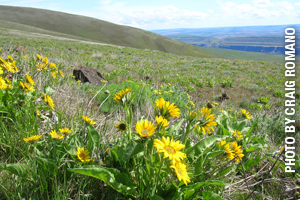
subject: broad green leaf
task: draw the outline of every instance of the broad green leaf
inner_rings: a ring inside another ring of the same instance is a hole
[[[206,154],[206,157],[204,159],[204,164],[205,164],[211,159],[209,158],[213,158],[225,152],[224,150],[216,150],[218,151],[214,151]]]
[[[243,164],[246,171],[248,170],[253,166],[257,164],[262,160],[260,156],[256,156],[255,158],[251,158],[244,163]]]
[[[153,200],[165,200],[163,198],[155,194],[154,196],[149,199]]]
[[[174,132],[177,132],[181,126],[184,121],[184,119],[183,119],[176,124],[172,126],[168,129],[168,135],[174,135]]]
[[[129,178],[127,174],[121,173],[117,169],[109,168],[93,165],[89,165],[87,166],[82,167],[84,168],[80,168],[68,169],[73,172],[74,172],[93,177],[99,179],[103,181],[115,190],[120,193],[124,195],[137,195],[136,186]]]
[[[202,140],[197,143],[197,144],[190,148],[186,150],[186,155],[190,157],[189,155],[194,152],[194,155],[201,155],[204,151],[206,149],[210,147],[215,144],[216,141],[219,141],[229,136],[221,136],[211,135],[213,136],[209,136]]]
[[[202,187],[204,186],[213,185],[226,186],[226,184],[220,181],[216,181],[210,180],[211,181],[200,182],[189,185],[188,184],[189,188],[188,186],[187,188],[184,192],[184,197],[185,199],[189,198]]]
[[[99,148],[100,142],[100,136],[98,132],[93,128],[95,127],[89,126],[88,125],[87,129],[89,137],[89,141],[88,148],[89,150],[94,151],[95,148]]]
[[[203,200],[223,200],[218,194],[207,191],[203,191],[202,193],[203,197]]]
[[[245,138],[246,138],[246,144],[248,144],[249,143],[251,138],[252,132],[254,128],[257,124],[258,118],[257,118],[251,127],[248,131]]]
[[[77,150],[78,147],[72,146],[66,143],[64,143],[64,147],[65,149],[70,155],[75,156],[77,155],[77,152],[76,154]]]
[[[19,163],[15,163],[13,164],[7,164],[3,170],[4,170],[13,174],[21,177],[25,177],[27,176],[29,171],[28,170],[26,167],[26,165]],[[1,169],[3,166],[2,164]]]
[[[260,144],[256,144],[246,149],[246,152],[250,152],[255,150],[259,148],[263,148],[262,147]]]
[[[171,185],[170,186],[170,187],[164,190],[162,189],[164,188],[158,187],[158,195],[164,199],[165,200],[175,200],[173,199],[180,200],[181,198],[181,192],[179,192],[179,187],[173,184]]]
[[[133,143],[128,145],[127,146],[124,150],[125,150],[125,159],[124,157],[125,161],[126,161],[132,157],[143,151],[144,147],[144,145],[131,142]]]

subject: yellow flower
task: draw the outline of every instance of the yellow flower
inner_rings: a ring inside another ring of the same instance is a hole
[[[116,101],[121,101],[123,97],[127,95],[127,93],[131,91],[133,89],[130,87],[124,90],[121,90],[119,93],[115,94],[114,99]]]
[[[79,80],[77,81],[78,85],[81,85],[81,81]]]
[[[33,87],[28,83],[23,84],[25,85],[26,91],[35,91]]]
[[[42,57],[38,54],[36,55],[38,59],[39,61],[41,58]]]
[[[8,54],[7,58],[12,61],[13,61],[13,58],[9,55]]]
[[[281,147],[280,150],[281,152],[285,150],[285,147]]]
[[[30,75],[26,74],[26,78],[28,82],[32,85],[35,85],[35,83],[32,79]]]
[[[4,73],[2,68],[0,66],[0,75]]]
[[[200,131],[202,130],[202,131],[205,136],[206,133],[211,134],[211,131],[214,131],[213,126],[217,126],[217,122],[212,121],[217,117],[213,114],[209,114],[211,113],[211,109],[210,109],[203,107],[200,111],[198,110],[199,113],[198,118],[200,118],[200,123],[198,127],[199,132]]]
[[[26,142],[32,142],[37,140],[43,135],[35,135],[30,137],[24,138],[22,139]]]
[[[47,104],[48,101],[48,105],[53,109],[54,109],[54,105],[55,106],[52,99],[49,95],[44,94],[44,100]]]
[[[4,64],[6,61],[2,58],[0,56],[0,64]]]
[[[13,63],[5,62],[3,65],[4,68],[9,72],[15,73],[15,69],[13,65],[11,64]]]
[[[105,80],[101,80],[102,83],[107,83],[107,81]]]
[[[49,67],[52,68],[56,68],[56,64],[54,63],[49,63]]]
[[[0,76],[0,88],[1,90],[5,90],[8,86],[3,78]]]
[[[238,140],[240,140],[243,136],[243,135],[240,131],[234,130],[234,132],[230,133]]]
[[[48,60],[47,57],[43,57],[42,59],[44,64],[48,64]]]
[[[42,65],[39,63],[37,63],[36,66],[39,72],[40,71],[42,70]]]
[[[95,122],[86,116],[81,115],[83,116],[82,117],[87,124],[94,125],[97,123]]]
[[[64,75],[62,71],[60,69],[59,72],[62,78],[63,76],[64,78]]]
[[[226,140],[221,140],[220,142],[220,146],[222,146],[226,144]]]
[[[173,168],[179,181],[183,181],[185,184],[186,186],[187,184],[187,182],[191,182],[187,172],[187,168],[185,164],[180,162],[171,162],[171,164],[170,168]]]
[[[143,137],[147,137],[151,136],[154,132],[156,128],[152,123],[153,122],[146,120],[142,120],[144,121],[137,122],[136,126],[136,130],[142,138]]]
[[[36,108],[36,113],[39,117],[40,115],[39,110]]]
[[[252,117],[252,115],[244,109],[241,109],[241,112],[243,116],[247,119],[251,119]]]
[[[28,59],[28,56],[23,56],[24,59]]]
[[[241,146],[238,146],[237,142],[235,141],[236,142],[231,142],[225,145],[224,147],[226,151],[226,158],[233,160],[235,157],[235,161],[240,162],[240,158],[241,159],[244,157],[243,150],[241,150]]]
[[[65,135],[61,133],[57,134],[56,130],[52,130],[50,133],[50,135],[51,135],[53,139],[62,139],[66,136]]]
[[[118,130],[118,131],[122,131],[120,132],[124,131],[122,132],[126,131],[127,127],[125,123],[122,122],[120,123],[119,124],[115,126]]]
[[[169,101],[165,101],[162,97],[160,99],[156,99],[155,103],[156,105],[159,109],[160,113],[164,118],[169,119],[171,117],[175,117],[179,118],[180,114],[180,109],[175,106],[173,102],[171,105]]]
[[[80,162],[87,162],[95,160],[90,158],[92,157],[88,156],[89,153],[88,150],[84,150],[84,147],[80,148],[79,146],[77,149],[76,155],[77,154],[78,159],[82,161]]]
[[[72,129],[64,128],[60,129],[59,128],[60,133],[71,133],[72,131]]]
[[[52,78],[55,79],[56,77],[56,73],[55,72],[51,72]]]
[[[154,90],[155,94],[161,95],[161,90]]]
[[[5,76],[5,81],[9,84],[12,82],[6,77]]]
[[[158,150],[158,154],[163,153],[164,153],[164,158],[169,158],[169,160],[178,161],[180,161],[186,158],[186,154],[182,152],[179,152],[186,146],[182,144],[180,144],[180,141],[173,142],[173,137],[171,140],[168,136],[166,139],[163,135],[162,140],[155,139],[154,142],[153,146],[157,148]]]
[[[165,127],[169,125],[169,121],[168,123],[167,119],[165,119],[161,116],[157,117],[159,116],[156,116],[156,120],[157,124],[161,126],[161,127]]]

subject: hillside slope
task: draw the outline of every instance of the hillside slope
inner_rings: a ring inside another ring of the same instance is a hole
[[[156,50],[181,55],[200,57],[218,57],[218,56],[191,45],[147,31],[141,29],[125,26],[115,24],[93,18],[59,12],[41,9],[6,6],[0,6],[0,20],[8,22],[12,22],[20,24],[16,29],[21,30],[28,31],[28,26],[34,27],[40,29],[44,29],[40,31],[45,34],[45,31],[49,31],[50,36],[53,32],[67,35],[71,35],[77,38],[85,38],[86,40],[135,48]],[[1,23],[0,27],[7,28],[9,23]],[[31,31],[36,31],[37,29]]]

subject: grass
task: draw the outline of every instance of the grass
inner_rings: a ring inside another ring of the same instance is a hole
[[[284,143],[283,132],[284,108],[282,95],[273,96],[284,91],[284,68],[281,63],[248,60],[187,57],[155,51],[79,42],[57,37],[50,37],[23,32],[0,29],[1,57],[9,61],[8,55],[12,56],[21,71],[14,75],[13,94],[6,98],[1,98],[1,102],[10,100],[10,104],[1,103],[0,166],[0,199],[105,199],[144,199],[157,197],[175,199],[177,194],[192,199],[211,199],[218,196],[223,199],[245,199],[253,190],[252,199],[293,197],[294,193],[287,193],[281,188],[294,187],[293,181],[299,177],[299,173],[289,174],[284,172],[284,165],[280,160],[271,168],[278,156],[272,156]],[[167,136],[186,144],[187,148],[198,145],[186,152],[189,175],[192,181],[186,185],[178,180],[169,162],[156,154],[156,147],[151,146],[155,137],[160,139],[161,135]],[[155,117],[159,113],[164,116],[164,111],[157,108],[155,101],[161,97],[174,104],[181,110],[180,118],[169,116],[170,128],[159,127],[149,140],[141,138],[135,128],[136,123],[146,119],[158,126]],[[86,83],[79,83],[72,78],[73,69],[82,65],[87,65],[100,71],[109,81],[98,88]],[[211,135],[203,135],[202,131],[189,131],[195,123],[202,123],[208,119],[195,120],[191,111],[202,113],[198,110],[206,106],[209,100],[214,106],[210,113],[217,117],[211,121],[218,121]],[[242,163],[236,162],[226,163],[230,160],[222,156],[226,153],[220,142],[221,137],[228,143],[236,141],[243,151]],[[24,79],[25,74],[31,74],[35,83],[35,91],[25,93],[18,82]],[[89,151],[88,155],[95,159],[94,163],[80,161],[76,152],[78,147],[83,147]],[[72,129],[71,134],[66,134],[64,140],[56,140],[48,134],[53,130],[58,131],[62,128]],[[113,101],[114,96],[118,91],[131,87],[132,93],[124,96],[124,103]],[[264,171],[272,169],[261,186],[246,188],[262,180],[260,170]],[[45,56],[49,63],[54,63],[58,66],[54,69],[48,64],[46,69],[39,72],[36,67],[37,63],[46,63]],[[229,132],[238,128],[244,135],[242,141],[237,141]],[[22,139],[33,135],[41,135],[41,140],[28,144]],[[44,99],[44,92],[51,97],[55,105],[53,110]],[[252,114],[252,119],[245,119],[241,114],[240,108],[246,109]],[[118,132],[115,126],[121,122],[127,125],[126,132]],[[13,48],[18,45],[24,46],[27,50],[22,53],[13,52]],[[90,125],[83,121],[82,115],[89,117],[98,124]],[[225,92],[230,98],[222,102],[218,99]],[[54,79],[52,72],[63,71],[64,77],[57,73]],[[296,157],[296,167],[299,167],[299,157]],[[300,102],[297,96],[297,110]],[[45,58],[39,60],[37,54]],[[246,136],[251,127],[252,133]],[[198,183],[202,186],[193,189]],[[149,188],[154,189],[155,197]],[[297,76],[297,86],[300,80]],[[111,93],[104,93],[105,89]],[[296,119],[300,117],[297,112]],[[125,184],[127,189],[123,190]]]

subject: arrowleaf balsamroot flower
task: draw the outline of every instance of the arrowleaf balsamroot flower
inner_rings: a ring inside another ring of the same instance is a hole
[[[59,139],[57,140],[62,139],[66,136],[64,134],[60,133],[59,134],[55,131],[57,130],[53,130],[50,132],[50,136],[51,135],[53,139]]]
[[[124,90],[121,90],[119,93],[115,94],[114,99],[116,101],[121,101],[123,97],[127,95],[127,93],[131,91],[133,89],[130,87]]]
[[[225,157],[232,160],[235,159],[235,161],[240,162],[240,158],[241,159],[244,157],[243,150],[241,150],[241,146],[238,146],[237,142],[236,141],[232,142],[229,142],[227,145],[225,140],[225,143],[221,141],[220,144],[221,146],[224,146],[224,148],[226,152],[226,153]],[[221,144],[222,142],[222,145]]]
[[[153,122],[146,120],[142,120],[144,121],[137,122],[136,126],[136,130],[141,137],[147,137],[151,136],[154,132],[156,128],[152,123]]]
[[[162,97],[160,99],[156,99],[155,103],[157,108],[159,109],[159,111],[160,115],[167,119],[169,119],[171,117],[175,117],[179,118],[180,114],[180,109],[175,106],[173,102],[171,105],[169,101],[165,101]]]
[[[91,125],[95,125],[97,123],[95,122],[89,118],[90,117],[84,116],[82,114],[82,117],[87,124]]]
[[[72,131],[72,129],[64,128],[60,129],[59,128],[60,133],[71,133]]]
[[[182,144],[180,144],[180,141],[173,142],[173,137],[171,140],[168,136],[166,139],[163,135],[162,140],[155,139],[154,141],[154,145],[152,145],[158,149],[158,154],[163,153],[164,153],[164,158],[169,158],[169,160],[178,161],[180,161],[186,158],[186,154],[182,152],[179,152],[186,146]]]
[[[31,76],[27,74],[26,75],[26,79],[31,85],[35,85],[35,82],[33,81]]]
[[[252,117],[252,115],[244,109],[241,109],[241,114],[247,119],[251,119]]]
[[[5,90],[8,86],[5,81],[1,76],[0,79],[0,88],[1,90]]]
[[[173,168],[179,181],[183,180],[182,181],[186,184],[184,185],[187,185],[187,182],[191,182],[187,172],[187,168],[186,164],[179,162],[171,162],[171,164],[170,168]]]
[[[161,127],[165,127],[169,125],[169,121],[168,123],[167,119],[165,119],[161,116],[157,117],[159,116],[156,116],[156,120],[157,124],[161,126]]]
[[[126,131],[127,127],[128,126],[124,123],[123,122],[119,123],[119,124],[115,126],[118,130],[119,131],[123,132]]]
[[[234,132],[230,133],[238,140],[240,140],[243,136],[243,135],[240,131],[234,130]]]
[[[37,140],[43,135],[35,135],[30,137],[24,138],[22,139],[26,142],[32,142]]]
[[[95,160],[90,158],[92,157],[88,156],[88,154],[91,153],[87,151],[89,150],[84,150],[84,147],[80,148],[79,146],[77,149],[76,155],[77,154],[78,159],[82,161],[80,162],[87,162]]]
[[[52,99],[49,95],[45,94],[44,95],[44,100],[47,104],[48,103],[49,106],[53,109],[54,109],[54,105],[55,106]]]
[[[211,109],[209,109],[204,107],[199,111],[198,109],[198,118],[200,119],[200,123],[198,127],[199,132],[200,131],[202,130],[202,131],[205,136],[206,133],[211,134],[211,131],[214,131],[213,126],[217,126],[217,122],[212,121],[217,117],[213,114],[209,114],[211,113]]]

